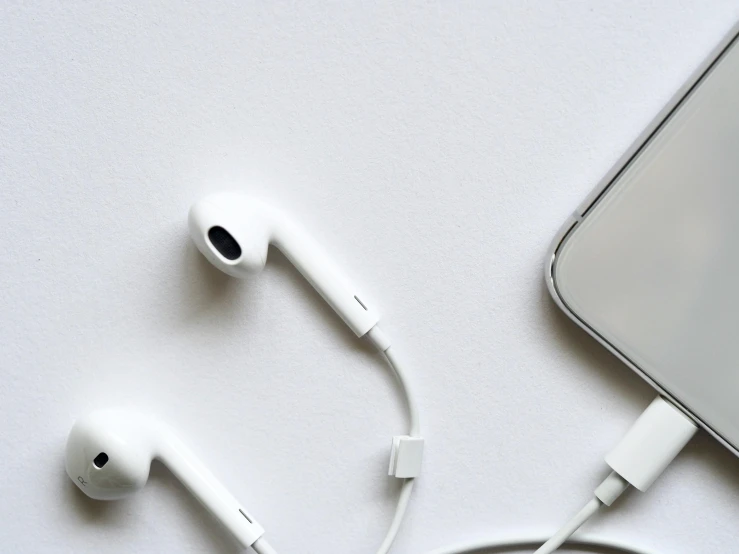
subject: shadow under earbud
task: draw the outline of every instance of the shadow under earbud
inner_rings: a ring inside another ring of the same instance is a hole
[[[183,521],[181,525],[198,526],[206,536],[209,544],[207,551],[217,554],[235,554],[242,551],[240,547],[225,528],[221,527],[217,520],[209,513],[161,463],[155,461],[151,467],[149,486],[160,491],[153,494],[168,494],[176,497],[176,505],[181,508],[188,521]],[[66,498],[65,504],[70,505],[83,523],[98,527],[120,527],[126,513],[135,508],[132,504],[143,501],[141,495],[135,495],[130,498],[112,501],[95,500],[85,495],[69,478],[62,469],[59,480],[63,480],[62,493]]]
[[[62,471],[60,477],[64,482],[62,490],[69,503],[84,522],[96,525],[110,525],[120,520],[119,515],[125,511],[123,504],[126,500],[117,502],[101,501],[93,499],[85,495],[70,479],[66,472]]]
[[[184,298],[177,300],[178,304],[181,308],[179,319],[187,323],[206,314],[218,313],[219,317],[234,318],[248,308],[251,287],[242,280],[229,276],[215,267],[201,254],[188,236],[182,236],[182,253],[181,290]]]

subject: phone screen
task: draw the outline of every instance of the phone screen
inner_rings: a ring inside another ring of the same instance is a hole
[[[736,38],[617,176],[561,244],[553,267],[554,285],[562,301],[576,317],[640,371],[700,419],[711,430],[739,451],[739,49]]]

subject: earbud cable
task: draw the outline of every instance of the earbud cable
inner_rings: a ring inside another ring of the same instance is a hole
[[[258,554],[277,554],[276,550],[270,545],[266,539],[262,536],[255,542],[250,547]]]
[[[369,339],[378,350],[383,353],[395,375],[402,394],[405,399],[409,415],[410,430],[409,435],[415,437],[421,437],[421,429],[419,409],[410,384],[410,380],[402,364],[398,358],[389,340],[384,334],[379,327],[375,326],[367,335]],[[397,535],[407,510],[413,489],[415,480],[411,478],[403,480],[394,516],[385,537],[376,554],[388,554]]]
[[[651,486],[697,432],[698,426],[672,403],[658,396],[644,412],[605,459],[612,471],[595,490],[593,498],[549,539],[539,539],[485,540],[434,550],[426,554],[490,554],[535,549],[534,554],[552,554],[563,545],[576,550],[617,554],[648,554],[647,552],[621,543],[591,539],[571,539],[572,534],[604,508],[609,507],[632,486],[643,492]],[[376,325],[366,336],[379,352],[383,353],[395,374],[409,411],[410,435],[397,438],[412,441],[420,441],[420,422],[419,411],[406,373],[395,353],[387,336]],[[394,517],[377,554],[388,554],[398,532],[407,510],[414,484],[414,478],[403,479]],[[409,473],[397,472],[393,475],[419,475],[420,457],[403,458],[405,468],[409,467],[408,461],[412,460]],[[262,537],[252,545],[257,554],[276,554],[275,550]],[[394,455],[403,455],[393,450]]]
[[[377,350],[384,355],[396,378],[403,396],[406,402],[409,415],[409,437],[420,438],[420,432],[421,428],[419,410],[410,385],[410,381],[407,374],[395,353],[388,338],[376,325],[366,335],[368,339]],[[394,515],[389,528],[382,543],[377,551],[377,554],[388,554],[393,543],[398,533],[407,510],[413,490],[415,479],[406,477],[402,482]],[[263,535],[251,546],[257,554],[277,554],[276,550],[272,547]]]

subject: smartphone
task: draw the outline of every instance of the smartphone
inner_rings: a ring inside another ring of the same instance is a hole
[[[576,322],[660,392],[739,456],[739,24],[722,43],[569,219],[555,239],[546,267],[547,284],[556,303]]]

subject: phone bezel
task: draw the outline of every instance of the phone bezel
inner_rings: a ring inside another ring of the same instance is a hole
[[[592,210],[606,195],[621,174],[660,130],[691,93],[720,61],[725,53],[739,38],[739,22],[733,26],[731,30],[637,138],[560,229],[551,245],[545,267],[545,280],[551,295],[557,305],[575,322],[666,398],[736,455],[739,456],[739,444],[733,444],[693,412],[690,407],[675,398],[663,387],[619,349],[610,342],[569,307],[559,292],[556,273],[557,256],[562,247]]]

